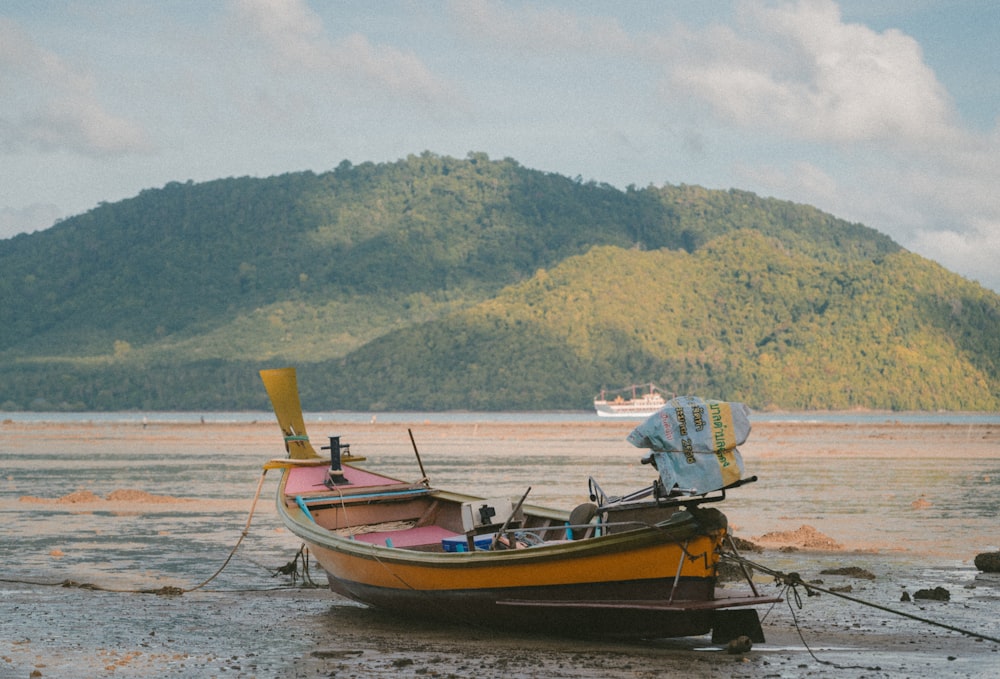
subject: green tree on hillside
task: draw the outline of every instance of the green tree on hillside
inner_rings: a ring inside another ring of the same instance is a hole
[[[0,241],[0,402],[7,408],[166,409],[267,407],[255,373],[261,367],[295,364],[312,377],[310,401],[335,408],[587,408],[597,389],[653,381],[673,391],[744,400],[756,407],[815,408],[996,409],[1000,392],[1000,310],[998,296],[904,250],[880,233],[807,207],[735,190],[717,191],[689,185],[616,188],[525,168],[512,159],[494,160],[479,152],[460,160],[425,152],[389,164],[341,162],[327,172],[169,184],[65,220],[47,231]]]

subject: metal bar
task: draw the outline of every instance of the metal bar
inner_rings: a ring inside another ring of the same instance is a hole
[[[417,460],[423,483],[429,486],[429,480],[425,472],[417,446],[411,429],[408,428],[409,437]]]
[[[300,495],[295,497],[295,501],[298,506],[308,519],[314,523],[316,522],[309,509],[304,499]]]
[[[531,487],[529,486],[505,521],[500,530],[495,534],[490,546],[490,550],[495,550],[499,539],[508,528],[515,515],[519,512],[524,502],[531,490]]]
[[[569,523],[555,526],[522,527],[523,532],[530,532],[541,533],[555,531],[564,531],[567,529],[580,529],[593,528],[598,526],[598,524],[583,524],[573,525]],[[598,527],[605,529],[609,527],[626,527],[655,528],[655,525],[639,521],[629,521],[625,522],[601,522]]]
[[[738,561],[739,566],[743,574],[755,596],[757,596],[758,592],[750,574],[744,561],[740,558]],[[732,535],[727,532],[726,537],[733,552],[737,557],[740,557],[739,553]]]
[[[304,501],[311,505],[330,503],[342,504],[357,499],[368,499],[384,497],[394,497],[410,495],[417,496],[422,496],[430,493],[429,489],[416,488],[407,490],[393,491],[386,491],[377,493],[359,494],[348,494],[333,496],[303,498]],[[298,498],[303,496],[295,496]]]
[[[686,540],[682,547],[682,553],[672,587],[670,596],[667,604],[672,603],[678,586],[683,566],[687,556],[687,547],[690,540]]]

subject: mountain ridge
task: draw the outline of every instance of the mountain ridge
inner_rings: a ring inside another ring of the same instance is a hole
[[[392,163],[341,163],[331,171],[171,184],[66,220],[46,231],[0,242],[0,306],[7,321],[0,330],[0,406],[4,409],[241,409],[267,406],[256,380],[256,369],[294,363],[315,382],[302,381],[311,402],[337,409],[585,409],[598,389],[651,380],[677,392],[748,401],[753,407],[995,410],[1000,402],[1000,297],[900,247],[882,233],[800,205],[735,190],[721,191],[686,185],[624,189],[544,173],[474,152],[462,160],[425,153]]]

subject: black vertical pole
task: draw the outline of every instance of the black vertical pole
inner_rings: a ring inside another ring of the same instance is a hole
[[[330,449],[331,460],[325,483],[328,487],[339,485],[343,485],[351,483],[345,477],[342,467],[341,460],[341,454],[342,446],[339,436],[329,436],[330,445],[321,449]]]

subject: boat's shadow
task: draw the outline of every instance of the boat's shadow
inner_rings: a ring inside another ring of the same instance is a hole
[[[675,638],[641,639],[615,639],[604,637],[562,633],[558,630],[551,630],[544,633],[495,628],[488,625],[488,621],[465,620],[452,622],[402,616],[394,612],[367,607],[350,602],[330,607],[320,623],[327,633],[327,639],[337,639],[343,642],[349,641],[372,650],[400,652],[406,650],[428,652],[437,648],[442,651],[455,652],[457,648],[480,649],[488,646],[491,654],[554,651],[565,653],[590,652],[600,649],[607,651],[630,652],[639,650],[690,651],[712,645],[708,636]]]
[[[302,659],[303,671],[332,676],[366,676],[378,674],[397,676],[503,677],[507,679],[526,679],[530,677],[596,677],[629,676],[651,672],[657,676],[692,674],[714,676],[732,669],[733,657],[723,651],[704,653],[695,651],[711,646],[707,637],[625,642],[595,638],[583,639],[559,635],[495,630],[479,624],[454,624],[404,618],[391,613],[352,605],[333,605],[318,617],[315,641]]]

